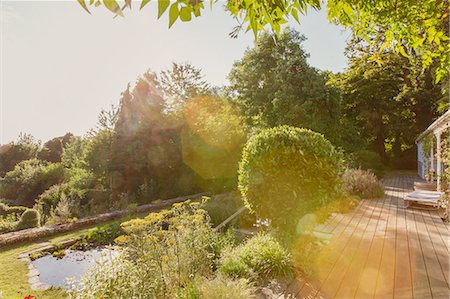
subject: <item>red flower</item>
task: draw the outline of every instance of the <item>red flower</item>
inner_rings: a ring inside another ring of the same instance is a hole
[[[24,299],[35,299],[35,296],[31,295],[27,295],[29,296],[25,296]]]

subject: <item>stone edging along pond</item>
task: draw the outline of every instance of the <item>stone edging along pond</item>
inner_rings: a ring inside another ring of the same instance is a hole
[[[36,228],[27,229],[19,231],[7,233],[0,235],[0,248],[8,245],[15,244],[26,241],[31,241],[61,233],[75,230],[93,225],[99,223],[121,218],[131,213],[131,210],[120,210],[107,213],[101,214],[80,219],[74,222],[53,225]],[[139,206],[132,213],[140,213],[153,211],[170,206],[175,203],[184,201],[188,199],[196,199],[202,196],[209,195],[206,193],[200,193],[192,195],[184,196],[166,200],[156,203],[152,203]]]

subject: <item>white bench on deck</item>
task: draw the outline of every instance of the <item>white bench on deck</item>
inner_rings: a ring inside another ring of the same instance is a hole
[[[437,207],[438,201],[444,194],[443,192],[432,191],[416,190],[406,195],[404,199],[405,208],[409,206],[411,202],[415,202],[423,204],[433,205],[433,206]]]

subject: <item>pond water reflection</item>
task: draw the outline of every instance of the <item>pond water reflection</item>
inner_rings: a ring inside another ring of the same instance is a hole
[[[119,253],[110,248],[97,248],[85,251],[67,250],[64,258],[57,258],[51,255],[47,255],[33,261],[32,262],[33,266],[40,272],[39,281],[48,285],[68,288],[67,281],[68,278],[78,280],[98,261],[100,263],[106,259],[111,259]]]

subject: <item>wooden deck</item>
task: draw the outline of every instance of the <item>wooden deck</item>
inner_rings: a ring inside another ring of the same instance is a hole
[[[405,194],[412,191],[414,182],[419,177],[405,174],[387,177],[384,181],[386,195],[384,199],[374,200],[363,200],[354,212],[344,215],[337,215],[317,229],[331,235],[330,252],[321,262],[317,282],[306,282],[299,278],[296,284],[296,298],[446,298],[450,298],[450,224],[442,222],[436,211],[402,207]]]

